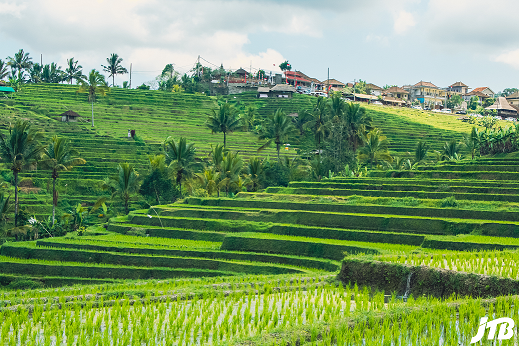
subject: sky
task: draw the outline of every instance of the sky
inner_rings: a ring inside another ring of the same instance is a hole
[[[74,57],[82,65],[85,74],[92,69],[101,70],[109,55],[116,52],[123,60],[122,65],[128,69],[132,66],[132,87],[151,81],[171,62],[180,74],[189,71],[200,56],[205,66],[214,67],[222,64],[227,69],[265,70],[279,72],[279,64],[286,59],[297,70],[320,80],[326,80],[329,67],[330,77],[345,83],[361,79],[379,86],[413,84],[423,80],[444,88],[460,80],[471,88],[486,86],[496,92],[519,85],[519,22],[516,15],[519,11],[519,2],[512,0],[494,0],[490,2],[479,0],[327,0],[321,1],[297,0],[60,0],[0,0],[0,60],[12,56],[20,49],[29,52],[35,62],[56,62],[64,68],[68,58]],[[114,79],[118,85],[130,78],[127,74]]]

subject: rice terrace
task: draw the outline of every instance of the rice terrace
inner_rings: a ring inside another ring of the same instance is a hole
[[[500,116],[501,96],[485,107],[475,99],[473,113],[466,116],[387,96],[376,97],[365,81],[336,90],[327,85],[322,93],[304,92],[289,83],[290,69],[286,68],[283,81],[268,86],[259,70],[237,93],[230,93],[242,79],[239,70],[225,77],[222,71],[199,65],[192,74],[177,75],[172,66],[165,66],[155,90],[144,84],[135,89],[117,86],[98,71],[66,77],[71,68],[55,74],[63,80],[46,80],[52,67],[15,67],[27,54],[20,50],[8,66],[15,66],[0,98],[0,286],[0,339],[2,345],[258,345],[516,345],[514,320],[519,315],[519,124]],[[106,60],[119,65],[116,53]]]

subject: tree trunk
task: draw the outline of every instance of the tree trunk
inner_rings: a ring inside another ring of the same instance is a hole
[[[57,205],[58,195],[57,197],[56,186],[56,176],[55,178],[53,173],[53,201],[52,220],[52,226],[54,226],[55,222],[55,210]]]
[[[127,216],[129,213],[129,207],[128,198],[125,197],[125,212]]]
[[[277,151],[278,162],[280,162],[280,144],[282,143],[276,143],[276,147]]]
[[[112,87],[116,86],[115,85],[114,78],[115,80],[115,75],[114,74],[112,75],[113,81]]]
[[[94,127],[94,117],[93,104],[93,100],[92,102],[92,127]]]
[[[13,170],[14,179],[15,195],[15,227],[17,227],[18,223],[18,172],[15,170]]]
[[[226,132],[223,132],[224,136],[224,148],[226,148]]]

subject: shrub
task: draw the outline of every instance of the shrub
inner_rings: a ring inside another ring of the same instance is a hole
[[[441,200],[441,207],[458,207],[459,205],[459,204],[454,196],[450,196],[450,197],[445,198]]]
[[[44,287],[42,282],[24,279],[14,279],[16,280],[12,281],[8,284],[8,288],[15,290],[21,289],[25,290],[32,289],[40,288]]]
[[[143,228],[133,227],[125,234],[129,235],[138,236],[146,237],[147,233],[146,234],[146,229]]]

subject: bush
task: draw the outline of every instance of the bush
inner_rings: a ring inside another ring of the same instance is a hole
[[[289,180],[290,182],[289,175],[289,169],[283,165],[276,161],[271,161],[269,160],[264,163],[264,168],[265,180],[264,185],[265,187],[274,186],[288,186]]]
[[[41,288],[43,287],[43,283],[42,282],[24,279],[17,279],[12,281],[11,281],[7,287],[14,290],[22,289],[24,290]]]
[[[459,205],[455,197],[454,196],[450,196],[450,197],[445,198],[441,200],[441,207],[458,207]]]

